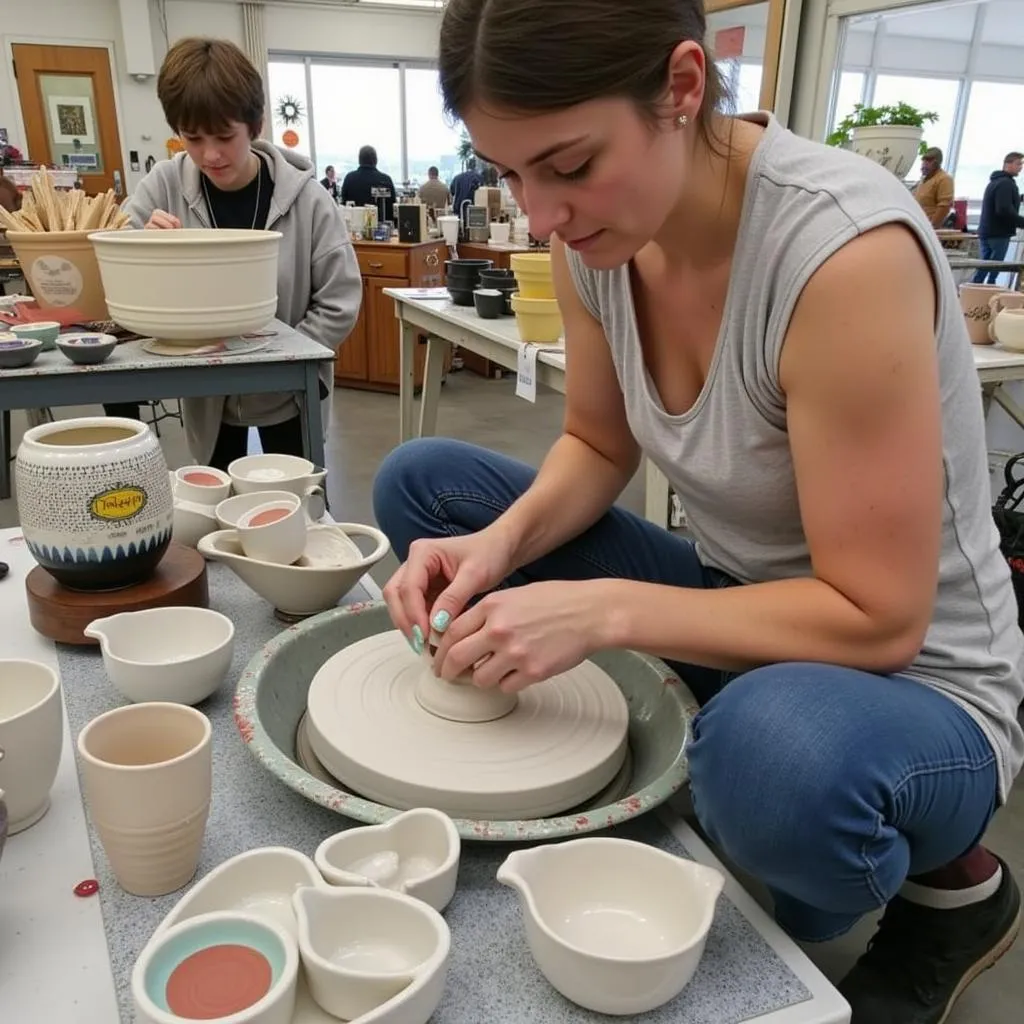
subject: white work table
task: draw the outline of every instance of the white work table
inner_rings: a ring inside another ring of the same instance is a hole
[[[115,992],[114,970],[98,898],[78,899],[72,891],[77,882],[100,875],[91,858],[90,843],[76,771],[72,731],[66,725],[62,758],[49,811],[37,825],[9,839],[0,861],[0,1020],[14,1024],[122,1024]],[[844,1000],[812,963],[727,872],[726,896],[806,992],[804,997],[777,1010],[748,1018],[747,1024],[847,1024],[850,1012]],[[0,560],[10,563],[12,573],[0,583],[0,658],[29,658],[59,669],[56,646],[35,633],[29,624],[23,579],[34,564],[17,528],[0,531]],[[665,807],[661,817],[674,836],[699,861],[723,867],[674,808]],[[230,781],[214,774],[215,798],[230,799]],[[263,770],[246,759],[246,771],[259,772]],[[107,929],[118,930],[119,920],[108,920]],[[438,1024],[445,1024],[448,1016],[439,1012]]]
[[[457,346],[482,356],[507,369],[515,371],[522,346],[514,317],[504,317],[494,320],[480,319],[474,308],[457,306],[446,296],[423,298],[421,289],[385,289],[385,293],[393,299],[401,333],[400,439],[404,441],[417,436],[431,436],[435,433],[442,372],[448,349]],[[987,411],[993,401],[1006,411],[1019,428],[1024,429],[1024,411],[1004,385],[1024,380],[1024,355],[992,346],[973,345],[972,352]],[[645,518],[664,526],[669,524],[669,482],[650,460],[645,460],[646,487]],[[538,354],[536,374],[538,383],[565,394],[565,353],[543,351]],[[417,335],[427,333],[428,347],[418,424],[414,422],[414,358]]]

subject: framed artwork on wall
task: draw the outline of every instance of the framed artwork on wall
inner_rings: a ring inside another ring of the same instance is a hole
[[[95,122],[90,97],[83,95],[71,96],[51,95],[47,96],[50,119],[50,129],[52,142],[57,145],[73,145],[76,140],[83,145],[95,145]]]

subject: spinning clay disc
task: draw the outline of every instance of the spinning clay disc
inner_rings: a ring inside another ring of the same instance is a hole
[[[604,671],[589,661],[520,693],[514,710],[495,720],[483,722],[453,721],[430,713],[415,696],[430,669],[411,651],[399,631],[389,631],[355,642],[328,660],[313,679],[308,695],[308,738],[314,753],[331,775],[370,799],[401,809],[429,805],[456,817],[502,819],[534,818],[551,815],[583,803],[608,784],[619,772],[626,754],[628,710],[621,690]]]

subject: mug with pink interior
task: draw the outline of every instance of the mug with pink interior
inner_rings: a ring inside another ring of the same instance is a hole
[[[295,495],[278,498],[259,505],[243,514],[238,520],[237,531],[240,544],[246,556],[255,560],[289,565],[295,563],[304,553],[307,540],[307,519],[304,513],[302,500]]]
[[[210,466],[186,466],[174,471],[174,498],[207,506],[215,506],[229,496],[231,491],[231,478],[225,473]]]

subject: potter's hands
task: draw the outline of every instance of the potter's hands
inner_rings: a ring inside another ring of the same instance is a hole
[[[434,658],[435,672],[449,681],[472,669],[473,683],[483,688],[499,687],[505,692],[516,692],[578,665],[586,656],[605,645],[607,605],[603,597],[601,581],[568,582],[561,581],[536,583],[491,593],[450,623]]]
[[[511,572],[512,546],[497,529],[492,528],[469,536],[439,539],[426,539],[413,542],[407,559],[385,586],[383,595],[395,626],[422,652],[432,622],[442,630],[458,616],[473,598],[496,587]]]
[[[153,211],[148,221],[145,226],[146,229],[180,229],[182,226],[180,219],[176,216],[165,211],[158,209]]]

